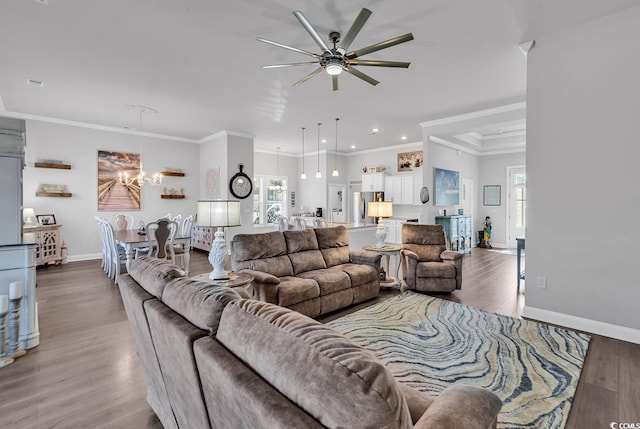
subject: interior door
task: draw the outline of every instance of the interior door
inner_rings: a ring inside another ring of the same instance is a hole
[[[515,167],[508,167],[508,181],[509,191],[507,196],[508,200],[508,228],[507,235],[509,248],[517,248],[516,238],[525,235],[526,221],[526,171],[525,166],[517,166]]]

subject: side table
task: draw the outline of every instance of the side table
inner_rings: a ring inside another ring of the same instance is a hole
[[[387,269],[387,273],[391,272],[390,271],[390,256],[395,256],[396,261],[395,274],[395,278],[389,277],[385,280],[380,282],[381,286],[386,287],[400,287],[401,281],[399,274],[400,262],[400,256],[401,248],[400,246],[386,245],[383,247],[378,247],[374,245],[368,245],[363,247],[363,250],[377,253],[384,256],[386,260]]]
[[[240,272],[229,272],[229,279],[221,280],[213,280],[209,279],[209,272],[190,277],[194,280],[206,282],[211,284],[214,286],[224,286],[232,288],[237,288],[237,292],[244,298],[251,298],[253,295],[253,289],[252,284],[254,277],[248,273]]]

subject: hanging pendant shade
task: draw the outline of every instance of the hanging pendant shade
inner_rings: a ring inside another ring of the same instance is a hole
[[[317,149],[317,170],[315,174],[316,179],[317,178],[321,178],[323,176],[322,175],[320,171],[319,149],[320,139],[320,129],[321,123],[318,123],[318,130]]]
[[[338,125],[339,117],[334,120],[336,121],[335,132],[335,156],[334,169],[332,173],[333,178],[334,177],[338,177],[339,176],[339,172],[337,168],[338,148]]]
[[[300,179],[305,180],[307,177],[305,173],[305,168],[304,166],[305,162],[304,143],[305,131],[305,127],[303,127],[301,128],[302,134],[302,172],[300,176]]]

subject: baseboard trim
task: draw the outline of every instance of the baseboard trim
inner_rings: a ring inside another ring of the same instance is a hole
[[[637,344],[640,344],[640,330],[630,328],[575,316],[533,307],[525,306],[523,310],[523,317],[566,327],[595,334],[617,339]]]
[[[100,252],[95,254],[89,254],[73,255],[69,255],[67,259],[69,263],[70,262],[86,261],[89,260],[101,259],[102,256]]]

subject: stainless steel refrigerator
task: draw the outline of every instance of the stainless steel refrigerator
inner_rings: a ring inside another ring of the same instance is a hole
[[[384,201],[384,192],[362,192],[360,183],[350,185],[351,195],[352,200],[351,203],[351,216],[352,222],[357,224],[366,223],[375,224],[377,219],[367,216],[367,204],[372,201]]]

